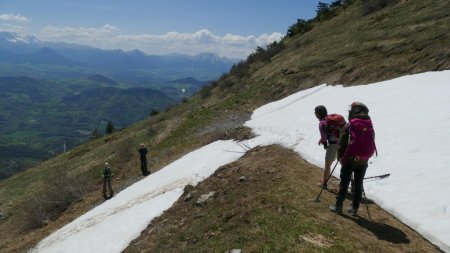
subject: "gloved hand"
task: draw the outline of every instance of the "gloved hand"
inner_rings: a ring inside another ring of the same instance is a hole
[[[326,142],[322,144],[324,145],[323,146],[325,150],[327,149],[328,145],[328,143]]]

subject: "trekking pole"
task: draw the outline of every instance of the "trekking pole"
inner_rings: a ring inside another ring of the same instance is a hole
[[[339,162],[340,161],[337,161],[334,167],[330,173],[326,181],[327,182],[328,182],[332,175]],[[314,200],[314,202],[320,202],[319,197],[320,199],[320,196],[324,189],[324,188],[323,186],[319,193],[317,197]]]
[[[369,218],[371,221],[371,218],[368,206],[368,202],[366,196],[364,188],[363,190],[363,194],[365,201],[366,208],[368,213]]]
[[[387,173],[389,174],[386,174],[375,176],[368,177],[364,178],[364,180],[369,179],[378,178],[382,179],[380,178],[384,178],[390,176],[390,173]]]

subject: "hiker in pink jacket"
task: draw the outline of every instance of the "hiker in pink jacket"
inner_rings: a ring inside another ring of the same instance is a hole
[[[330,207],[330,211],[340,214],[342,211],[343,203],[347,193],[352,173],[354,174],[354,192],[352,203],[348,210],[351,215],[356,216],[359,207],[363,189],[363,181],[368,165],[369,158],[376,152],[375,141],[375,134],[371,119],[368,114],[370,110],[363,103],[355,102],[351,104],[349,112],[349,123],[345,125],[339,143],[338,157],[342,165],[340,176],[341,181],[340,184],[339,191],[336,197],[336,204]]]

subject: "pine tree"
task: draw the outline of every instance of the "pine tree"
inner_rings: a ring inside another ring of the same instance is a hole
[[[331,10],[330,11],[330,7],[327,3],[321,2],[319,1],[316,12],[317,14],[317,19],[320,20],[326,20],[332,18],[333,14]]]
[[[114,132],[115,130],[113,125],[111,121],[108,121],[107,125],[106,126],[105,132],[106,134],[110,134]]]
[[[100,138],[101,136],[101,132],[96,128],[92,131],[91,136],[91,138],[94,139]]]

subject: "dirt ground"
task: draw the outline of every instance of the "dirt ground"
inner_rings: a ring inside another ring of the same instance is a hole
[[[338,179],[334,178],[329,191],[323,191],[319,202],[313,201],[321,189],[317,185],[323,172],[318,168],[307,163],[295,153],[287,149],[275,145],[266,147],[259,147],[252,150],[239,160],[218,169],[215,174],[195,187],[187,186],[184,195],[168,210],[162,215],[154,220],[148,227],[124,252],[225,252],[235,249],[240,249],[244,252],[403,252],[442,252],[424,238],[373,203],[369,201],[370,220],[363,200],[358,217],[353,217],[346,214],[337,215],[328,211],[329,205],[333,204],[338,186]],[[213,195],[204,203],[196,203],[200,196],[208,193]],[[344,209],[351,203],[348,199],[344,204]]]

